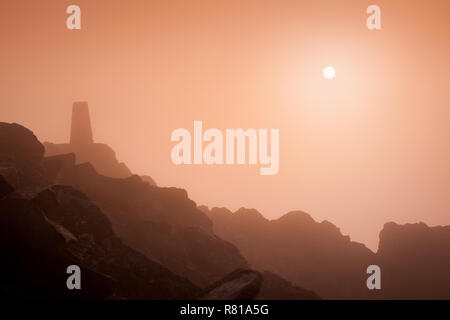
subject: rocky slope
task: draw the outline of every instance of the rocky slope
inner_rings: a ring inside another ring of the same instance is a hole
[[[108,219],[98,207],[82,193],[69,186],[51,185],[51,178],[43,164],[44,148],[31,132],[19,125],[0,123],[0,248],[2,255],[0,293],[4,296],[13,296],[31,298],[68,298],[95,299],[118,298],[145,299],[177,299],[196,298],[202,290],[188,280],[176,275],[161,265],[148,259],[145,255],[127,246],[116,236]],[[74,264],[82,268],[82,290],[66,290],[66,268]],[[74,156],[64,157],[64,161],[69,161]]]
[[[229,280],[222,278],[237,268],[246,267],[247,263],[234,246],[214,235],[211,222],[187,196],[186,191],[173,188],[159,188],[134,175],[124,179],[101,176],[90,163],[76,165],[76,155],[72,153],[43,158],[44,148],[30,130],[16,124],[0,123],[0,244],[6,262],[1,265],[0,271],[7,275],[0,282],[0,294],[5,297],[47,298],[70,299],[192,299],[209,293],[200,287],[219,281],[226,286]],[[66,268],[74,263],[82,268],[82,290],[69,291],[66,287]],[[213,294],[221,299],[244,296],[246,291],[244,287],[228,286],[233,289],[222,296]],[[257,282],[258,292],[262,282]],[[192,283],[186,276],[197,283]]]
[[[148,258],[161,264],[173,272],[188,278],[200,286],[205,286],[220,279],[237,268],[245,268],[247,263],[234,246],[214,235],[212,231],[212,223],[206,215],[196,208],[196,204],[187,197],[186,191],[173,188],[160,188],[143,181],[137,176],[131,176],[127,178],[111,178],[99,174],[90,163],[76,164],[76,157],[73,153],[44,158],[44,148],[31,131],[17,124],[0,123],[0,174],[19,192],[27,198],[33,197],[41,191],[54,184],[69,185],[87,195],[107,216],[112,223],[112,228],[125,244],[145,254]]]
[[[88,163],[77,165],[70,163],[70,154],[66,157],[61,156],[59,164],[53,163],[52,173],[57,168],[61,168],[57,175],[56,183],[70,185],[83,192],[100,206],[112,222],[114,230],[125,243],[142,252],[151,259],[160,263],[176,273],[186,277],[201,287],[206,286],[218,280],[235,269],[247,267],[247,262],[233,245],[217,237],[212,231],[212,223],[206,215],[196,208],[196,204],[188,198],[186,191],[174,188],[161,188],[149,185],[137,176],[122,179],[106,177],[98,174],[94,168]]]

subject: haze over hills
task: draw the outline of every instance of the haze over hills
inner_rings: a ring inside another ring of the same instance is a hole
[[[243,208],[233,213],[225,208],[198,207],[183,189],[156,187],[150,177],[142,178],[136,175],[118,177],[122,167],[111,153],[89,152],[97,148],[89,133],[71,137],[71,143],[60,150],[72,152],[43,157],[46,150],[31,131],[17,124],[0,123],[0,242],[6,263],[1,266],[1,271],[8,275],[0,284],[0,293],[8,297],[92,298],[163,299],[319,299],[450,299],[450,227],[429,227],[423,223],[403,225],[388,222],[381,231],[379,250],[375,253],[341,233],[339,228],[327,221],[317,222],[308,214],[300,211],[291,212],[275,220],[268,220],[256,210]],[[69,294],[65,288],[65,267],[71,264],[81,265],[86,275],[87,288],[85,292]],[[366,268],[374,263],[382,269],[382,290],[368,290],[366,286]],[[100,174],[104,163],[115,171],[114,177]],[[85,116],[79,127],[91,129]],[[79,162],[77,151],[83,154],[89,162]]]

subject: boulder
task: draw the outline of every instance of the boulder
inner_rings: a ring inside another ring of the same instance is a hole
[[[43,158],[45,150],[42,144],[38,140],[32,131],[16,123],[9,124],[9,123],[0,122],[0,154],[11,156],[15,159],[22,159],[34,163],[40,163]]]
[[[206,289],[204,294],[201,299],[204,300],[253,300],[258,294],[260,290],[262,282],[262,276],[260,273],[250,270],[242,269],[238,269],[229,274],[219,281],[215,283]]]

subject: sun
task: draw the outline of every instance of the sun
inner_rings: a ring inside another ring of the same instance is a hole
[[[330,80],[331,79],[335,78],[336,72],[335,68],[331,66],[328,66],[323,69],[323,75],[325,78]]]

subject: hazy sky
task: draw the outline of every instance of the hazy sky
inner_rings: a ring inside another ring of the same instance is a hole
[[[291,210],[304,210],[319,221],[330,220],[355,240],[376,248],[379,232],[386,221],[403,223],[423,221],[431,225],[450,224],[450,17],[450,0],[353,0],[330,1],[244,0],[71,0],[16,0],[0,2],[0,121],[20,123],[32,129],[41,141],[64,142],[69,140],[71,105],[76,100],[89,100],[95,141],[108,143],[135,173],[152,175],[159,185],[186,188],[191,198],[199,204],[237,209],[242,206],[256,208],[269,218],[276,218]],[[171,131],[183,127],[192,131],[193,120],[202,120],[204,128],[280,128],[280,172],[274,176],[259,176],[259,166],[174,166],[170,159]],[[366,27],[366,7],[376,3],[382,8],[382,31],[369,31]],[[82,8],[82,31],[69,31],[66,27],[66,7],[75,3]],[[322,78],[322,68],[333,65],[338,73],[334,81]]]

